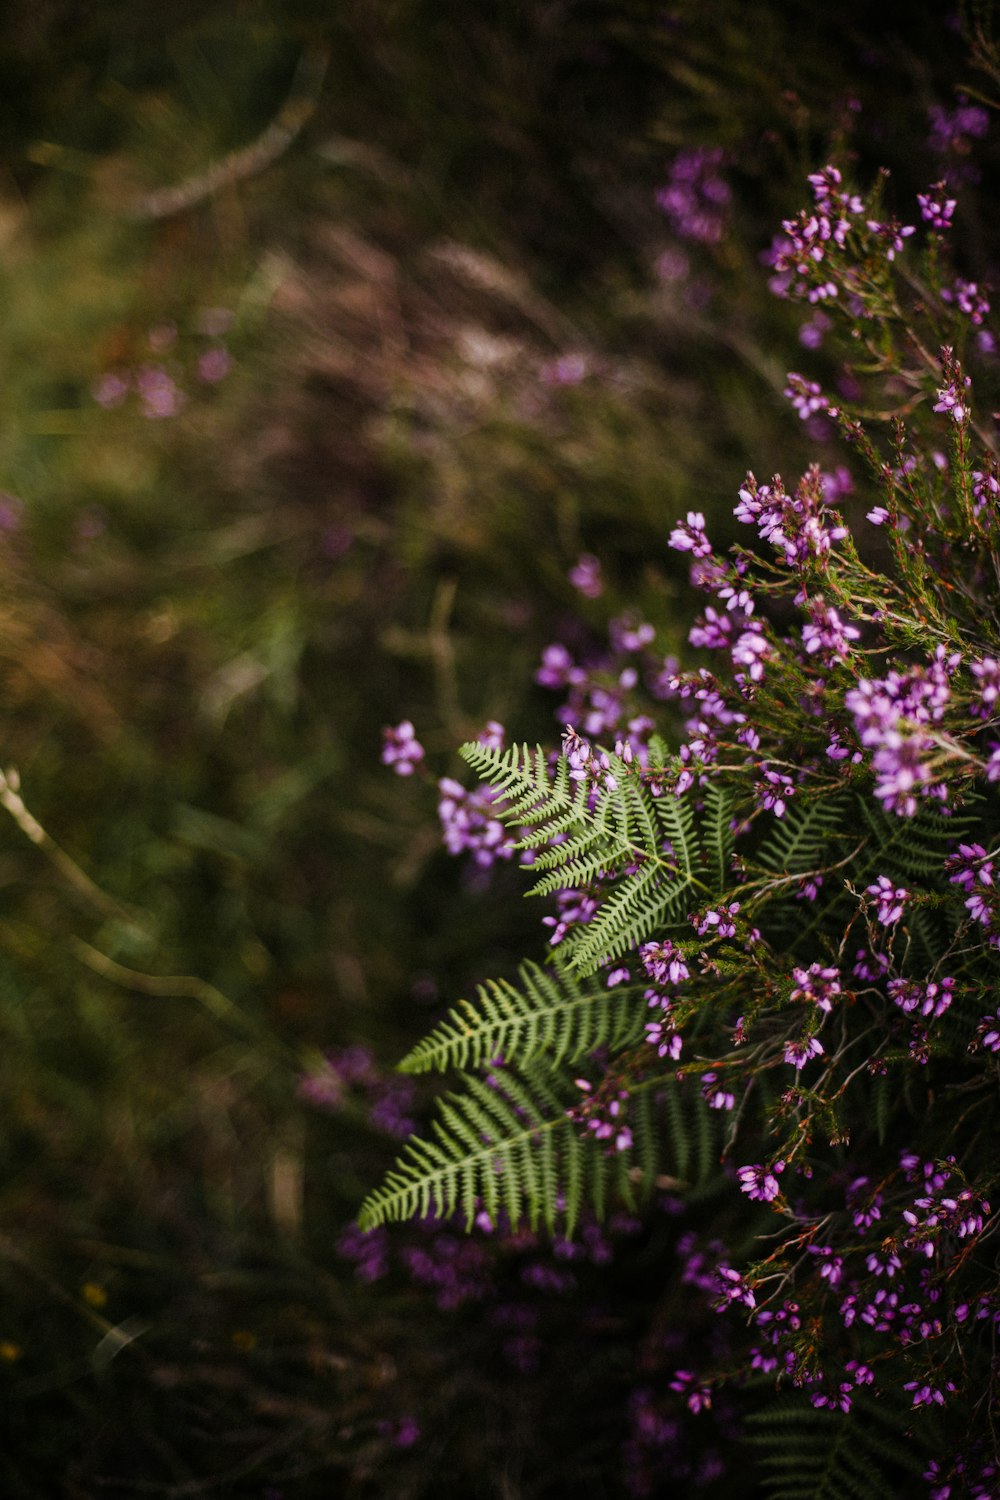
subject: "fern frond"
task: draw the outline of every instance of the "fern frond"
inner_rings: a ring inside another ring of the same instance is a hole
[[[714,890],[723,891],[731,881],[731,858],[734,850],[735,840],[731,827],[733,803],[732,794],[718,780],[710,782],[704,797],[704,808],[701,815],[702,841],[708,863],[710,877]]]
[[[412,1217],[463,1218],[468,1230],[481,1208],[494,1220],[502,1207],[515,1224],[526,1218],[536,1228],[541,1219],[552,1233],[557,1217],[555,1182],[585,1184],[581,1162],[568,1163],[586,1151],[577,1127],[568,1119],[566,1091],[554,1089],[545,1079],[533,1079],[531,1094],[515,1076],[504,1074],[502,1093],[474,1076],[463,1076],[464,1093],[448,1095],[438,1103],[439,1116],[428,1139],[411,1138],[381,1187],[364,1202],[357,1222],[362,1229]],[[580,1198],[566,1204],[566,1217],[575,1220],[580,1209]]]
[[[381,1186],[363,1204],[357,1223],[363,1229],[413,1217],[464,1218],[467,1229],[483,1209],[493,1219],[503,1209],[513,1225],[523,1221],[571,1236],[585,1201],[602,1217],[611,1194],[631,1206],[648,1196],[663,1173],[681,1178],[682,1165],[690,1160],[692,1137],[715,1131],[712,1155],[717,1162],[718,1126],[700,1095],[671,1079],[650,1079],[633,1091],[629,1122],[634,1143],[629,1150],[607,1154],[567,1111],[580,1098],[568,1075],[532,1073],[530,1082],[505,1069],[495,1088],[478,1078],[462,1075],[463,1093],[451,1093],[438,1102],[438,1115],[428,1138],[411,1137]],[[669,1129],[663,1129],[663,1100],[669,1100]]]
[[[531,824],[531,831],[523,837],[521,847],[547,846],[534,862],[542,873],[530,892],[541,895],[620,877],[591,922],[572,933],[556,953],[557,960],[584,975],[593,972],[604,959],[619,957],[668,923],[686,914],[697,888],[708,894],[694,807],[687,798],[655,795],[622,762],[611,762],[618,785],[603,788],[595,800],[592,788],[571,781],[564,758],[553,771],[541,750],[520,746],[507,751],[489,750],[474,742],[461,748],[465,760],[501,794],[496,813],[507,823]],[[725,841],[718,827],[712,835],[720,861],[724,858]],[[713,800],[717,821],[721,814],[721,797]]]
[[[597,984],[585,985],[565,970],[548,970],[528,962],[519,969],[519,984],[493,980],[477,987],[475,1004],[464,1000],[398,1064],[402,1071],[415,1074],[433,1070],[479,1068],[498,1057],[520,1067],[541,1056],[552,1066],[579,1060],[601,1046],[617,1051],[641,1039],[646,1010],[636,986],[623,986],[610,991]]]
[[[588,923],[573,931],[555,951],[556,957],[582,975],[592,974],[605,961],[620,958],[641,943],[654,937],[670,924],[679,920],[696,901],[697,889],[694,879],[680,878],[668,882],[656,866],[647,865],[615,888]]]
[[[585,796],[581,797],[581,788],[569,779],[569,768],[564,758],[552,765],[546,751],[540,746],[515,745],[506,750],[487,748],[476,741],[461,745],[459,753],[479,777],[501,794],[502,802],[496,809],[497,816],[507,824],[528,825],[562,817],[576,818]]]
[[[904,1438],[898,1414],[884,1401],[876,1401],[860,1391],[854,1393],[852,1409],[847,1413],[814,1408],[797,1399],[774,1404],[748,1417],[748,1443],[759,1450],[764,1492],[769,1500],[893,1500],[901,1493],[901,1478],[921,1474],[927,1464],[908,1436]]]
[[[790,801],[783,817],[774,819],[772,827],[755,855],[752,865],[768,874],[783,875],[811,872],[827,867],[849,851],[852,839],[857,842],[857,810],[852,800],[841,795],[825,796],[800,795]]]
[[[871,852],[864,866],[864,875],[883,873],[910,881],[938,880],[946,857],[961,840],[975,837],[981,827],[984,802],[977,796],[949,817],[931,804],[920,806],[914,816],[906,818],[885,813],[873,797],[861,799],[860,811],[864,826],[870,835],[869,848]]]

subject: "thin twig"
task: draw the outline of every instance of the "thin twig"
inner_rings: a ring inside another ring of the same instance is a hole
[[[51,837],[27,808],[20,794],[20,778],[16,769],[9,768],[6,773],[0,771],[0,804],[11,816],[16,824],[31,842],[44,853],[70,885],[104,916],[123,919],[132,925],[142,925],[138,914],[101,889],[71,857]]]
[[[305,49],[299,62],[288,98],[276,117],[256,141],[216,162],[203,171],[172,187],[162,188],[141,196],[133,205],[132,212],[135,217],[147,220],[161,220],[186,211],[225,188],[262,171],[286,151],[315,111],[330,57],[329,49],[323,45]]]

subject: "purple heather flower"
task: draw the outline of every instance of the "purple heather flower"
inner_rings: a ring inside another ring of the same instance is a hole
[[[544,648],[541,665],[535,675],[535,681],[540,685],[555,689],[560,689],[582,680],[583,674],[581,669],[576,666],[567,648],[560,643],[554,643]]]
[[[775,476],[771,485],[759,485],[752,473],[748,473],[734,513],[741,522],[757,525],[760,536],[784,554],[786,565],[800,569],[807,560],[826,557],[833,543],[847,536],[846,527],[829,523],[833,515],[827,507],[823,475],[818,465],[814,465],[804,475],[792,497],[785,493],[779,476]]]
[[[727,614],[720,615],[712,606],[707,606],[703,614],[697,618],[695,624],[689,629],[688,640],[693,647],[714,650],[730,648],[733,625],[732,618]]]
[[[702,1095],[710,1109],[728,1111],[734,1109],[735,1095],[731,1090],[719,1084],[717,1074],[711,1071],[701,1075]]]
[[[819,963],[814,963],[807,969],[793,968],[792,975],[794,982],[789,999],[812,1001],[823,1013],[831,1013],[833,998],[842,993],[839,970],[834,967],[821,967]]]
[[[764,663],[770,655],[770,647],[765,635],[759,629],[750,629],[742,633],[731,649],[732,660],[735,666],[745,668],[747,677],[753,682],[761,682],[765,675]]]
[[[822,1044],[816,1037],[809,1037],[785,1043],[783,1055],[786,1063],[794,1066],[797,1073],[812,1058],[822,1055],[824,1051]]]
[[[932,185],[926,194],[917,194],[917,200],[920,206],[922,219],[933,228],[943,230],[951,227],[953,215],[957,204],[956,200],[947,196],[946,182],[938,181]]]
[[[941,795],[945,790],[944,783],[935,783],[928,759],[934,752],[935,742],[923,727],[940,722],[950,698],[950,679],[962,660],[958,653],[947,654],[940,646],[926,666],[917,666],[905,674],[892,671],[883,679],[862,679],[845,696],[845,705],[853,715],[862,744],[874,750],[872,765],[876,775],[876,796],[900,816],[912,816],[916,811],[917,795]]]
[[[725,228],[726,212],[731,195],[729,185],[719,173],[725,156],[721,149],[702,147],[679,151],[671,166],[668,182],[656,194],[657,204],[666,216],[674,233],[680,238],[707,244],[716,244],[722,239]]]
[[[677,523],[669,538],[668,545],[674,550],[692,552],[695,557],[706,557],[711,555],[712,549],[705,532],[705,523],[703,514],[698,512],[688,512],[685,521]]]
[[[668,1056],[675,1061],[680,1058],[682,1047],[682,1037],[664,1020],[645,1023],[645,1041],[651,1046],[655,1047],[660,1058]]]
[[[850,642],[859,638],[860,630],[842,620],[837,610],[827,605],[820,596],[810,602],[809,610],[811,619],[802,629],[802,642],[807,654],[821,654],[824,660],[838,659],[846,660],[851,652]]]
[[[689,970],[683,954],[668,938],[659,943],[650,942],[641,946],[639,952],[643,966],[650,978],[659,984],[680,984],[689,977]]]
[[[476,864],[487,869],[498,859],[509,860],[514,854],[514,845],[500,821],[493,816],[491,807],[500,794],[487,785],[471,792],[450,778],[442,778],[438,784],[439,794],[438,813],[442,828],[443,841],[448,852],[456,856],[464,852],[471,853]]]
[[[900,978],[888,980],[887,988],[891,999],[906,1014],[917,1012],[926,1019],[939,1019],[951,1005],[956,981],[952,978],[946,977],[939,981],[930,981],[923,983],[913,980]]]
[[[147,365],[140,368],[135,377],[135,383],[142,405],[144,416],[150,419],[160,419],[174,417],[186,403],[187,397],[166,369],[159,365]]]
[[[598,908],[596,899],[583,891],[571,888],[565,888],[555,892],[555,899],[558,911],[558,916],[546,916],[542,918],[543,925],[550,927],[552,931],[549,941],[551,946],[559,946],[570,932],[592,920]]]
[[[755,782],[755,798],[758,806],[766,810],[773,810],[775,815],[779,819],[784,816],[787,804],[796,790],[791,776],[764,768],[762,777]]]
[[[809,381],[796,372],[789,372],[786,377],[788,383],[783,393],[791,402],[800,419],[805,420],[817,413],[828,414],[829,404],[818,383]]]
[[[611,762],[606,753],[595,749],[589,742],[578,734],[569,724],[563,732],[563,753],[569,765],[569,775],[571,779],[580,782],[590,782],[594,787],[614,791],[618,784],[611,770]]]
[[[977,470],[973,471],[973,494],[975,515],[979,515],[988,506],[995,508],[1000,500],[1000,480],[994,468],[990,468],[985,471]]]
[[[990,312],[990,301],[975,282],[966,282],[960,278],[955,281],[953,288],[941,288],[941,299],[949,304],[954,303],[969,319],[974,326],[981,326],[985,318]]]
[[[885,253],[887,261],[892,262],[897,254],[905,248],[905,239],[915,234],[915,226],[902,225],[894,219],[883,223],[876,220],[866,220],[867,227],[872,234],[885,241],[887,247]]]
[[[107,411],[119,406],[124,402],[130,387],[130,377],[127,371],[116,370],[107,372],[99,377],[93,384],[92,393],[95,401]]]
[[[652,643],[655,637],[655,628],[651,623],[638,620],[631,616],[624,616],[611,620],[609,627],[609,638],[615,651],[639,652]]]
[[[874,1223],[881,1219],[882,1194],[877,1191],[873,1194],[864,1192],[869,1186],[869,1179],[863,1176],[854,1180],[849,1186],[846,1194],[848,1205],[852,1210],[852,1217],[855,1228],[864,1233],[868,1231]]]
[[[979,691],[979,702],[973,706],[973,712],[976,717],[986,720],[992,717],[999,711],[1000,697],[1000,662],[993,657],[970,663],[970,671],[977,680]]]
[[[830,1287],[835,1287],[839,1285],[843,1276],[843,1258],[835,1254],[830,1246],[813,1246],[809,1247],[810,1253],[820,1258],[819,1275],[821,1279],[826,1280]]]
[[[957,378],[950,381],[945,387],[939,388],[936,392],[938,399],[933,408],[935,412],[947,413],[958,424],[969,418],[970,410],[965,393],[971,385],[971,378],[965,375],[960,384]]]
[[[568,576],[571,584],[584,598],[597,599],[603,592],[603,585],[600,560],[592,554],[584,553],[578,559]]]
[[[959,102],[955,109],[950,111],[941,105],[932,105],[928,111],[931,129],[928,141],[929,148],[937,155],[965,156],[968,151],[968,141],[985,138],[989,124],[988,112],[979,105],[970,105],[964,96],[959,96]]]
[[[506,731],[503,725],[495,720],[489,720],[484,727],[476,737],[477,743],[488,749],[502,751],[504,747]]]
[[[799,341],[806,348],[813,350],[820,347],[826,334],[832,325],[832,321],[829,316],[817,308],[809,319],[799,329]]]
[[[777,1179],[784,1169],[785,1163],[779,1159],[769,1168],[756,1164],[747,1165],[738,1169],[737,1175],[740,1181],[741,1190],[752,1200],[771,1202],[780,1195],[780,1185]]]
[[[197,367],[198,378],[203,382],[209,384],[217,383],[224,379],[231,367],[230,355],[224,346],[215,346],[204,351],[198,358]]]
[[[890,926],[900,920],[909,893],[904,887],[894,887],[888,877],[880,875],[875,883],[866,887],[866,893],[874,897],[877,907],[877,919],[883,926]]]
[[[398,1140],[406,1140],[417,1131],[417,1123],[411,1113],[415,1103],[416,1089],[411,1079],[390,1078],[377,1085],[369,1116],[370,1123],[377,1130]]]
[[[977,1029],[974,1045],[981,1045],[991,1052],[1000,1053],[1000,1007],[994,1016],[983,1016]]]
[[[945,1397],[942,1390],[930,1384],[915,1380],[904,1383],[903,1390],[913,1392],[912,1407],[917,1408],[935,1403],[942,1406],[945,1404]],[[954,1391],[955,1387],[951,1382],[947,1382],[944,1388],[950,1392]]]
[[[382,731],[383,739],[383,748],[381,754],[382,763],[392,767],[396,774],[404,777],[412,774],[416,766],[422,762],[425,751],[416,737],[412,721],[404,720],[394,727],[384,727]]]
[[[711,933],[720,937],[734,937],[736,932],[736,926],[733,919],[740,909],[740,902],[733,902],[715,909],[709,909],[701,916],[691,920],[698,935],[703,937]]]
[[[699,1381],[699,1377],[689,1371],[678,1369],[670,1383],[670,1389],[680,1394],[685,1394],[688,1407],[694,1413],[711,1407],[711,1388]]]
[[[724,1264],[720,1264],[716,1269],[716,1288],[719,1294],[721,1307],[729,1306],[734,1302],[753,1310],[756,1305],[755,1296],[740,1272]]]
[[[389,1269],[389,1242],[385,1229],[380,1227],[367,1231],[363,1231],[352,1225],[344,1230],[337,1242],[337,1252],[345,1259],[352,1261],[355,1266],[355,1275],[361,1282],[372,1283],[386,1275]]]
[[[543,384],[555,386],[574,386],[580,383],[589,373],[588,363],[585,356],[576,352],[571,352],[545,363],[539,367],[539,379]]]

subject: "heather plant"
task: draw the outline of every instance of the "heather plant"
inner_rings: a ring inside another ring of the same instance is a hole
[[[927,186],[904,223],[890,210],[885,177],[866,192],[832,164],[810,175],[810,207],[784,222],[772,256],[777,293],[823,313],[843,359],[833,388],[791,371],[785,393],[804,422],[820,418],[841,436],[833,472],[814,463],[796,483],[745,476],[734,512],[752,540],[717,552],[701,512],[689,511],[663,541],[690,563],[690,585],[705,598],[688,643],[708,658],[684,667],[662,651],[655,617],[615,620],[606,653],[580,661],[560,642],[546,649],[538,681],[565,694],[561,747],[505,745],[498,724],[461,749],[483,790],[440,782],[445,843],[483,867],[516,858],[549,908],[547,954],[454,1008],[401,1062],[404,1073],[461,1070],[430,1131],[413,1138],[360,1214],[361,1229],[427,1215],[487,1230],[524,1225],[571,1242],[590,1215],[649,1207],[665,1189],[713,1204],[714,1243],[690,1278],[731,1326],[726,1339],[663,1382],[696,1422],[718,1393],[740,1391],[767,1494],[987,1496],[997,1492],[995,1335],[1000,1305],[994,1249],[998,914],[995,883],[1000,679],[1000,473],[990,409],[997,388],[987,289],[956,275],[948,242],[961,201],[945,178]],[[685,233],[723,202],[712,156],[676,168],[666,203]],[[402,774],[421,768],[424,753],[409,722],[387,732],[384,759]]]
[[[8,1424],[0,1471],[11,1494],[130,1491],[380,1495],[732,1492],[746,1476],[745,1391],[713,1377],[747,1364],[743,1325],[712,1310],[719,1265],[746,1267],[755,1226],[719,1165],[733,1070],[709,1067],[674,1097],[670,1162],[635,1210],[614,1203],[617,1156],[608,1156],[608,1210],[582,1200],[573,1236],[477,1206],[478,1227],[432,1216],[365,1235],[346,1227],[363,1193],[423,1115],[427,1080],[385,1074],[471,973],[503,1016],[562,1003],[546,967],[514,968],[536,930],[498,788],[470,789],[451,761],[436,789],[450,861],[412,785],[482,724],[484,749],[502,750],[501,719],[533,739],[557,689],[564,723],[609,756],[619,735],[676,735],[691,701],[672,696],[689,553],[664,548],[664,518],[699,510],[712,537],[732,539],[732,474],[779,450],[792,473],[818,453],[830,498],[847,487],[820,391],[801,390],[803,421],[782,401],[787,365],[837,391],[831,310],[769,297],[757,258],[821,138],[894,164],[893,201],[907,202],[924,141],[932,158],[916,185],[963,183],[955,231],[974,243],[982,101],[950,93],[955,33],[911,18],[912,58],[872,8],[738,5],[468,6],[405,0],[377,27],[364,3],[88,9],[15,1],[1,26],[7,185],[0,210],[3,378],[4,772],[3,805],[3,1104],[0,1373]],[[628,1078],[611,1097],[597,1035],[569,1079],[580,1128],[603,1150],[639,1139]],[[633,1048],[666,1069],[690,1061],[692,1040],[647,1007]],[[552,950],[587,921],[601,898],[589,881],[546,906]],[[951,311],[988,331],[983,274],[959,259]],[[676,984],[692,956],[664,953],[657,983]],[[765,1403],[774,1372],[754,1371],[749,1403]],[[611,1028],[608,1059],[634,1044]],[[981,412],[984,369],[970,365]]]

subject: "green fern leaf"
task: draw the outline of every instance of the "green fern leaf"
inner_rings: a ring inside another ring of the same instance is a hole
[[[554,952],[558,960],[569,965],[582,975],[592,974],[604,961],[618,959],[686,914],[690,906],[696,903],[697,894],[694,880],[683,877],[665,881],[659,867],[650,863],[617,885],[588,923],[572,932]]]
[[[602,1046],[618,1051],[642,1038],[646,1010],[637,986],[623,986],[610,991],[597,984],[584,985],[570,973],[558,969],[550,971],[528,962],[519,970],[519,984],[493,980],[477,988],[476,1005],[464,1000],[402,1060],[398,1067],[406,1073],[420,1073],[431,1070],[481,1068],[497,1057],[520,1067],[540,1057],[551,1066],[580,1060]]]
[[[753,867],[774,875],[803,874],[828,867],[850,851],[852,839],[857,844],[857,816],[850,799],[841,795],[809,797],[801,794],[789,802],[784,817],[775,819],[753,862]]]
[[[364,1202],[357,1222],[362,1229],[414,1217],[463,1217],[468,1229],[482,1209],[494,1220],[502,1208],[514,1224],[523,1221],[571,1236],[585,1201],[602,1217],[612,1193],[630,1206],[647,1197],[665,1173],[680,1180],[691,1156],[692,1139],[706,1131],[712,1135],[712,1151],[698,1150],[703,1159],[718,1162],[719,1126],[699,1094],[672,1079],[652,1078],[633,1090],[629,1123],[634,1142],[630,1150],[607,1154],[567,1112],[580,1097],[568,1074],[532,1074],[530,1082],[504,1069],[495,1088],[475,1076],[462,1075],[463,1093],[451,1093],[438,1102],[438,1115],[428,1138],[411,1137],[382,1185]],[[669,1113],[668,1128],[663,1130],[664,1102]]]
[[[701,818],[702,841],[714,890],[721,892],[732,882],[731,861],[735,843],[731,826],[733,801],[731,793],[718,781],[712,781],[707,789],[704,800],[704,808]]]
[[[921,1475],[927,1463],[908,1434],[903,1438],[901,1417],[887,1401],[876,1400],[857,1390],[849,1413],[814,1408],[800,1400],[779,1401],[748,1417],[748,1443],[759,1450],[763,1494],[770,1500],[896,1500],[903,1477]]]

